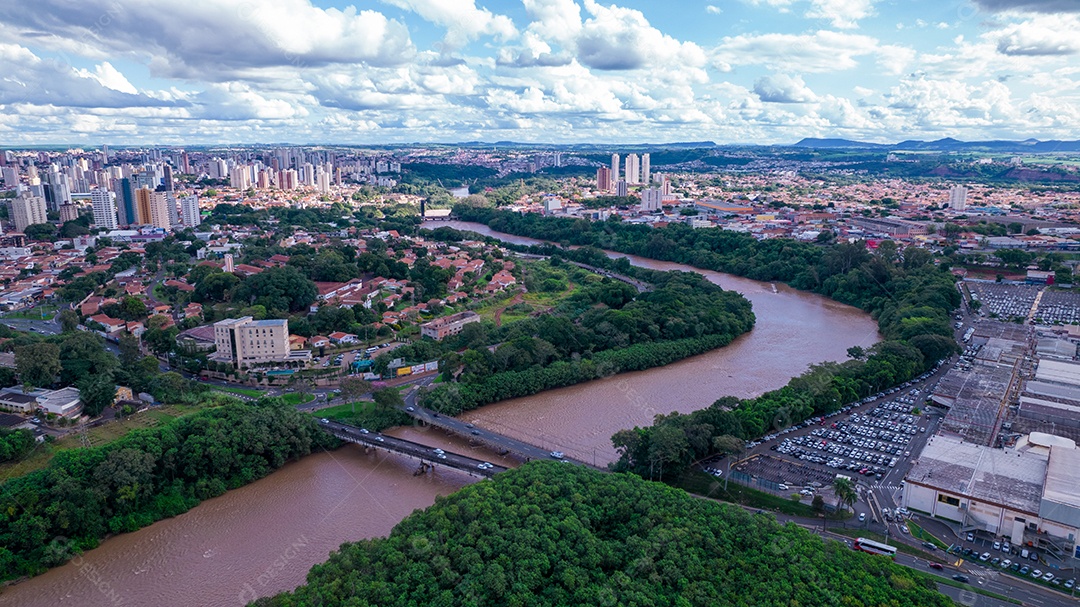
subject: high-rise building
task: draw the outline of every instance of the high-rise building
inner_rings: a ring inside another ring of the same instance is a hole
[[[643,153],[641,161],[641,183],[648,185],[651,183],[650,174],[650,153]]]
[[[19,183],[19,173],[17,167],[10,167],[4,166],[0,171],[0,175],[4,181],[4,185],[9,188],[13,187]]]
[[[174,190],[173,168],[167,164],[163,166],[163,177],[162,182],[165,187],[165,190],[170,192]]]
[[[136,210],[136,204],[135,185],[130,178],[125,177],[119,180],[119,191],[117,196],[119,215],[119,224],[123,226],[132,225],[138,223],[138,216]]]
[[[191,172],[190,160],[187,152],[182,152],[180,158],[180,169],[182,173],[186,174],[190,174]]]
[[[965,186],[956,185],[951,188],[950,191],[949,203],[950,209],[957,211],[962,211],[966,209],[968,190]]]
[[[311,163],[305,163],[303,166],[302,176],[301,176],[303,184],[310,187],[314,187],[315,185],[314,168]]]
[[[152,197],[153,191],[148,188],[143,187],[135,190],[135,211],[132,224],[143,225],[152,224]]]
[[[641,212],[652,212],[660,210],[662,206],[662,195],[661,190],[654,188],[649,188],[642,191],[641,196],[641,203],[639,208]]]
[[[624,197],[628,195],[628,185],[625,179],[620,179],[616,184],[616,195],[619,196]]]
[[[245,165],[243,166],[237,166],[232,169],[230,173],[230,186],[239,190],[246,190],[251,187],[250,168]]]
[[[610,191],[612,188],[611,172],[609,168],[602,166],[597,171],[597,189],[601,191]]]
[[[182,197],[180,200],[181,213],[183,225],[189,227],[197,227],[201,222],[201,215],[199,207],[199,198],[195,195]]]
[[[612,154],[611,165],[611,178],[613,182],[617,182],[620,178],[620,158],[618,154]]]
[[[91,198],[93,214],[93,222],[97,227],[110,230],[114,230],[118,228],[117,211],[114,193],[104,188],[96,188],[91,191]]]
[[[20,195],[13,200],[11,205],[12,217],[17,232],[24,232],[27,226],[47,223],[47,212],[45,199],[41,197],[26,195]]]
[[[295,190],[298,186],[298,180],[297,171],[294,169],[288,169],[281,172],[281,179],[280,188],[283,190]]]
[[[59,216],[62,223],[78,219],[79,215],[78,205],[72,204],[68,204],[60,206]]]
[[[330,174],[326,172],[320,171],[316,177],[316,184],[318,191],[325,194],[330,192],[330,187],[331,183]]]
[[[640,165],[638,156],[635,154],[629,154],[626,159],[625,176],[625,181],[629,184],[635,184],[640,183],[639,177]]]
[[[143,223],[149,223],[155,226],[169,231],[173,225],[173,218],[176,214],[174,200],[170,193],[154,191],[150,192],[149,201],[149,221]],[[171,213],[170,210],[170,203],[173,203]]]

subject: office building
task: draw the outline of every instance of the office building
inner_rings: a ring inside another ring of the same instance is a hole
[[[199,198],[195,195],[182,197],[180,200],[181,216],[184,227],[197,227],[201,222],[201,215],[199,205]]]
[[[968,193],[968,189],[966,187],[957,185],[952,187],[950,190],[949,201],[949,208],[955,211],[962,211],[966,209],[966,205]]]
[[[137,224],[136,199],[134,182],[126,177],[119,180],[119,191],[117,194],[119,217],[119,224],[123,226]]]
[[[446,337],[460,333],[464,326],[468,324],[481,321],[481,317],[476,313],[472,311],[466,311],[436,319],[421,325],[421,335],[424,337],[429,337],[439,342]]]
[[[42,224],[47,223],[47,212],[45,200],[41,197],[26,195],[20,195],[13,200],[11,205],[12,217],[17,232],[24,232],[26,228],[30,225]]]
[[[217,349],[213,356],[215,360],[230,362],[239,368],[249,367],[255,365],[310,360],[310,351],[295,351],[290,349],[288,325],[287,319],[276,319],[256,321],[249,316],[244,318],[223,320],[214,324],[214,336]]]
[[[117,209],[114,193],[104,188],[96,188],[91,191],[91,197],[93,216],[93,222],[97,227],[109,230],[114,230],[118,228]]]

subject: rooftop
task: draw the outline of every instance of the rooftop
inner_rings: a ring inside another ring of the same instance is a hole
[[[1038,513],[1043,491],[1042,482],[1046,475],[1048,456],[1044,449],[1022,447],[1018,449],[995,449],[967,442],[957,436],[937,435],[930,440],[906,477],[910,481],[952,493],[1030,513]]]

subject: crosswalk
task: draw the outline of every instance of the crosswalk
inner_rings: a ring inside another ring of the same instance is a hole
[[[874,489],[881,489],[889,491],[896,491],[902,488],[898,485],[876,484],[871,486]]]

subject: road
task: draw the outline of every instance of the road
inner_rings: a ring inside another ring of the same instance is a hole
[[[61,333],[61,328],[59,322],[55,317],[51,320],[33,320],[17,318],[10,318],[6,317],[2,319],[3,324],[17,330],[34,332],[45,335],[55,335]]]

